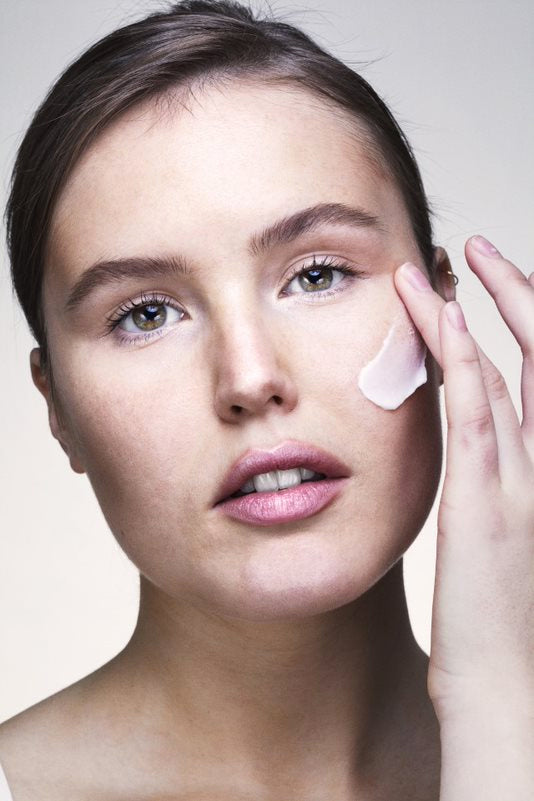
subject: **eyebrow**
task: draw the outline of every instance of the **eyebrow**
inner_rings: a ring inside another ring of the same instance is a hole
[[[279,220],[251,237],[248,246],[248,252],[253,256],[257,256],[278,245],[292,242],[304,234],[326,225],[341,225],[384,232],[386,229],[379,218],[362,208],[350,206],[342,203],[321,203],[296,212]],[[99,288],[126,279],[143,279],[152,277],[172,275],[188,276],[193,274],[193,270],[188,265],[183,257],[177,255],[163,256],[141,257],[136,256],[100,261],[87,268],[76,282],[69,295],[65,307],[66,312],[74,312],[86,298]]]

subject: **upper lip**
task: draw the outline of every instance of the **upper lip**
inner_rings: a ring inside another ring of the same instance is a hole
[[[240,489],[249,479],[258,474],[276,470],[285,470],[297,467],[304,467],[325,474],[327,478],[339,478],[348,476],[352,473],[346,464],[330,453],[312,444],[291,440],[283,443],[270,450],[249,449],[230,466],[220,486],[213,504],[214,506]]]

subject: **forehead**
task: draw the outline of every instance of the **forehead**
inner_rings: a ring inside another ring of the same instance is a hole
[[[71,268],[99,258],[120,256],[124,250],[168,249],[199,241],[206,247],[207,227],[215,234],[218,244],[234,247],[261,223],[314,203],[334,201],[360,204],[394,224],[400,205],[399,194],[392,182],[373,165],[374,154],[348,114],[301,90],[241,83],[223,87],[217,86],[190,95],[184,108],[179,101],[168,106],[153,101],[133,108],[105,130],[76,165],[56,205],[51,230],[51,251],[59,264],[68,263]]]

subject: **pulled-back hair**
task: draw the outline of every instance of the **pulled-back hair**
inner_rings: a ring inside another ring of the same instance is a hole
[[[298,28],[270,17],[261,17],[244,5],[228,0],[186,0],[114,31],[86,50],[57,80],[35,114],[17,153],[6,214],[7,234],[13,286],[31,330],[41,349],[41,369],[50,368],[42,298],[42,282],[52,215],[60,192],[78,159],[101,132],[124,111],[136,104],[178,89],[188,90],[196,82],[244,77],[265,81],[280,81],[313,93],[353,116],[355,127],[366,140],[369,157],[395,181],[403,197],[421,256],[431,275],[433,270],[433,250],[430,214],[421,176],[408,141],[383,101],[360,75],[320,47]]]

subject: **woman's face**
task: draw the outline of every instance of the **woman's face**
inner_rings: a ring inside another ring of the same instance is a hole
[[[344,118],[302,91],[237,84],[198,93],[187,109],[165,114],[153,105],[137,107],[105,131],[77,165],[56,205],[44,283],[44,306],[56,392],[56,407],[34,368],[34,378],[50,402],[52,430],[69,454],[73,469],[87,473],[107,521],[123,550],[153,584],[172,598],[235,618],[268,619],[315,614],[346,604],[366,591],[393,565],[412,542],[429,512],[440,476],[441,448],[437,370],[428,356],[428,380],[393,412],[375,405],[358,390],[358,372],[377,354],[392,324],[404,308],[394,286],[393,273],[407,259],[424,268],[400,194],[391,180],[377,173]],[[247,525],[221,514],[212,501],[230,465],[249,448],[271,449],[289,439],[310,443],[333,453],[350,467],[351,475],[335,501],[310,518],[269,526]],[[283,239],[260,234],[276,222],[316,205],[336,203],[362,210],[378,219],[378,226],[325,221]],[[89,266],[122,259],[122,275],[103,281],[101,268],[84,296],[65,307],[75,285]],[[138,270],[138,259],[168,259],[187,267],[145,276]],[[160,307],[131,313],[131,302],[141,304],[155,294]],[[353,277],[335,270],[345,264],[361,272]],[[320,270],[318,274],[290,278],[297,270]],[[121,326],[109,326],[125,313]]]

